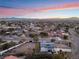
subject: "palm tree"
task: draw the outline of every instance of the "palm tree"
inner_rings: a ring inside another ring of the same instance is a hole
[[[37,36],[33,37],[33,40],[36,42],[39,40]]]

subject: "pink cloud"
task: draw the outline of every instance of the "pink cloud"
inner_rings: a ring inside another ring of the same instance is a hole
[[[52,7],[48,7],[44,8],[44,7],[32,9],[26,9],[28,8],[22,9],[12,9],[10,8],[11,9],[5,8],[0,8],[0,16],[18,16],[22,15],[22,16],[30,13],[37,12],[43,12],[51,10],[63,10],[68,9],[72,8],[70,9],[79,8],[79,3],[67,3],[65,4],[61,5],[63,4]]]

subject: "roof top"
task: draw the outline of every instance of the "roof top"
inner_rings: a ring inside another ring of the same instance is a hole
[[[20,59],[18,57],[10,55],[10,56],[5,57],[4,59]]]

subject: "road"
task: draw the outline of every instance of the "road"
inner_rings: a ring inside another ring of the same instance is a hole
[[[79,35],[73,30],[75,29],[70,29],[69,31],[71,35],[69,36],[71,36],[72,46],[72,57],[71,55],[72,59],[79,59]]]

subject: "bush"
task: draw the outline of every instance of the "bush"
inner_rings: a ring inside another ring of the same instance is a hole
[[[24,59],[52,59],[52,55],[48,54],[34,54],[32,55],[25,56],[27,57]]]
[[[54,54],[52,59],[65,59],[63,58],[65,57],[60,54]]]
[[[37,36],[37,34],[29,34],[29,37],[33,38]]]

